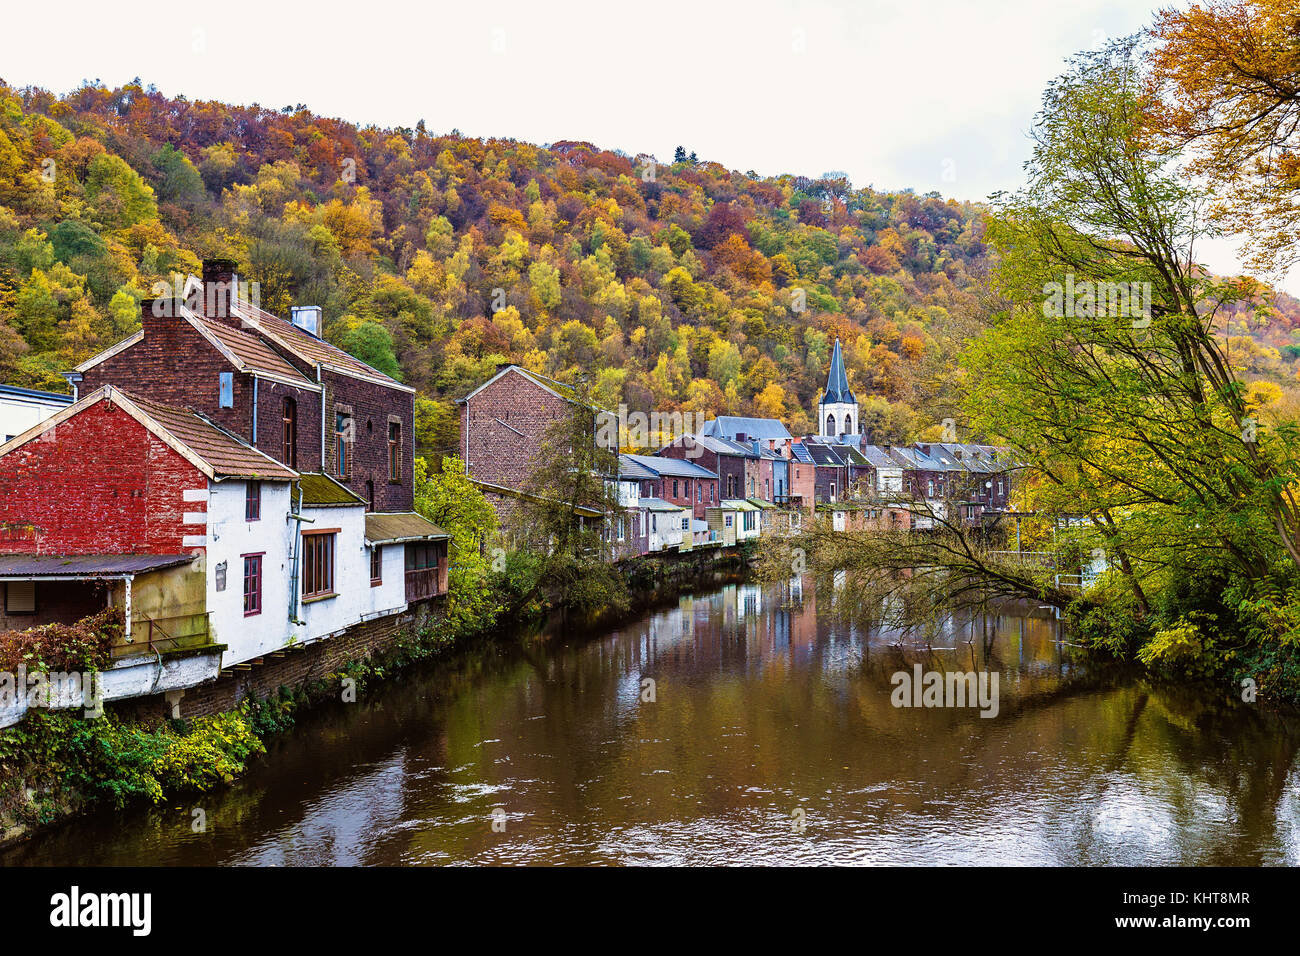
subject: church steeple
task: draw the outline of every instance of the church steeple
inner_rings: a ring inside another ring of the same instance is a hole
[[[855,399],[849,388],[843,363],[840,341],[836,339],[833,350],[826,387],[822,397],[822,404],[856,403]]]
[[[826,385],[817,409],[817,425],[819,434],[833,437],[847,434],[851,435],[859,433],[860,425],[858,404],[848,385],[840,342],[836,339],[834,346]]]

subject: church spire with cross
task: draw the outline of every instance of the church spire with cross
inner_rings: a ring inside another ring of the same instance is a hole
[[[860,427],[858,404],[848,385],[840,342],[837,338],[834,345],[826,386],[817,407],[818,433],[828,436],[837,436],[845,434],[856,434]]]

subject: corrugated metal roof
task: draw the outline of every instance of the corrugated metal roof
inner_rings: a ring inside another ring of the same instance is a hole
[[[640,508],[650,511],[663,512],[673,511],[674,512],[687,510],[686,506],[676,505],[656,497],[651,497],[647,498],[640,498],[638,504]]]
[[[341,484],[332,477],[322,473],[302,473],[299,477],[299,484],[302,495],[302,505],[309,506],[352,505],[365,505],[365,500]]]
[[[0,395],[5,395],[24,398],[29,398],[52,403],[71,404],[73,400],[71,394],[54,393],[15,386],[0,384]]]
[[[217,475],[268,480],[288,480],[296,477],[296,473],[192,411],[173,408],[123,392],[127,399],[210,466]]]
[[[419,540],[444,540],[450,536],[433,522],[414,512],[405,513],[368,513],[365,517],[366,526],[365,537],[369,543],[394,543]]]
[[[62,555],[0,554],[0,577],[84,576],[89,578],[137,573],[188,563],[194,559],[192,555],[122,554]]]

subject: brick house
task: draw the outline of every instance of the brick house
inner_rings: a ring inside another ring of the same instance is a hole
[[[176,695],[228,668],[259,662],[266,654],[331,638],[367,621],[403,613],[446,588],[446,534],[415,513],[371,513],[366,501],[328,475],[296,472],[196,411],[168,406],[106,385],[0,447],[0,578],[4,583],[6,610],[0,626],[20,628],[44,621],[73,621],[103,606],[121,606],[128,624],[125,640],[113,650],[108,699],[165,691]]]
[[[696,434],[682,436],[671,444],[660,449],[655,457],[668,457],[693,462],[716,474],[719,482],[719,500],[728,498],[735,499],[748,497],[754,492],[748,489],[761,488],[762,477],[758,454],[750,447],[722,438]]]
[[[504,365],[494,375],[457,402],[460,412],[460,453],[466,472],[478,485],[496,509],[503,524],[507,523],[538,462],[547,428],[566,418],[580,402],[570,387],[517,365]]]
[[[361,497],[377,512],[410,512],[413,506],[414,390],[319,338],[319,309],[296,309],[293,322],[279,318],[238,297],[239,279],[230,260],[204,260],[202,281],[192,278],[188,297],[145,300],[141,308],[142,329],[78,366],[68,377],[80,394],[111,384],[164,404],[193,409],[293,470],[326,472]]]
[[[619,457],[649,474],[640,480],[642,498],[656,498],[689,510],[694,518],[704,520],[705,508],[721,500],[718,475],[698,462],[670,457],[627,454]]]

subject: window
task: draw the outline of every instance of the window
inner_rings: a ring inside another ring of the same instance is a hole
[[[933,480],[929,480],[927,487],[927,497],[934,497],[935,488]]]
[[[673,482],[673,488],[672,497],[676,499],[679,495],[679,485],[678,480],[674,479]]]
[[[366,511],[373,511],[375,502],[374,484],[373,480],[367,480],[366,484],[367,504]]]
[[[401,462],[401,424],[397,422],[390,422],[388,428],[388,456],[389,482],[401,482],[402,473]]]
[[[245,519],[249,522],[260,520],[260,481],[248,481],[245,483],[246,489],[246,496]]]
[[[371,547],[370,560],[370,583],[372,587],[382,584],[382,545],[375,545]]]
[[[296,468],[297,432],[297,414],[296,401],[292,398],[286,397],[283,402],[282,417],[282,461],[291,468]]]
[[[219,408],[233,408],[233,372],[221,372],[219,375]]]
[[[689,500],[691,496],[691,481],[688,479],[684,481],[684,497]]]
[[[689,531],[689,517],[683,517],[681,520],[682,530],[685,531]]]
[[[997,483],[997,494],[999,495],[1003,494],[1003,480],[999,479]]]
[[[36,608],[35,581],[14,581],[5,583],[5,614],[17,615],[36,614]]]
[[[733,527],[733,515],[727,514],[725,517],[725,527]]]
[[[437,545],[432,543],[420,543],[406,545],[405,562],[405,567],[407,571],[435,569],[439,568],[439,550]]]
[[[702,502],[704,489],[702,483],[697,483],[696,490],[696,498],[697,502]]]
[[[343,478],[349,477],[351,469],[351,457],[350,444],[354,435],[351,415],[347,412],[336,411],[336,433],[337,455],[336,464],[338,477]]]
[[[262,610],[262,554],[243,555],[243,604],[244,616],[250,616],[260,614]]]
[[[330,596],[334,594],[335,544],[337,528],[328,531],[310,532],[303,532],[303,560],[302,583],[304,599],[320,598]]]

